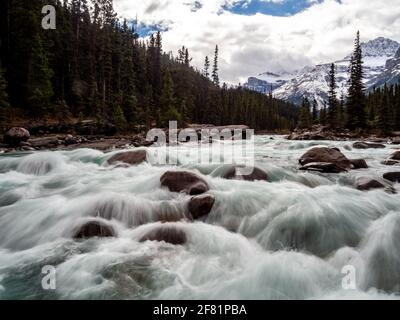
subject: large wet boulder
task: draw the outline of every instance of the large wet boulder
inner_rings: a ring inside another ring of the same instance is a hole
[[[175,245],[184,245],[187,241],[187,236],[185,232],[181,229],[175,226],[171,225],[162,225],[150,231],[143,236],[140,240],[140,242],[151,241],[156,241],[161,242],[163,241]]]
[[[323,173],[340,173],[345,171],[347,170],[339,166],[334,163],[326,162],[315,162],[313,163],[309,163],[301,167],[300,170],[307,171],[313,171]]]
[[[211,195],[202,195],[194,197],[189,201],[188,209],[193,219],[198,219],[209,214],[211,211],[215,202],[215,197]]]
[[[353,144],[353,148],[358,149],[381,149],[385,148],[385,145],[381,144],[382,143],[364,142],[356,142]]]
[[[362,191],[366,191],[376,189],[381,189],[386,187],[380,182],[374,179],[367,177],[359,177],[356,181],[356,186],[358,190]]]
[[[110,225],[102,221],[98,220],[95,220],[87,222],[86,223],[79,227],[79,228],[75,233],[73,237],[76,239],[83,239],[95,237],[115,237],[116,233],[113,227]]]
[[[327,163],[332,164],[331,167],[336,169],[336,168],[340,168],[342,172],[352,168],[352,163],[340,150],[336,148],[317,147],[309,150],[299,159],[299,163],[305,168],[306,165],[312,163],[324,163],[325,168]]]
[[[353,169],[361,169],[368,168],[368,166],[367,162],[363,159],[351,159],[350,161],[353,167]]]
[[[209,187],[207,183],[204,179],[197,175],[193,173],[185,171],[168,171],[160,177],[161,186],[167,187],[170,191],[175,192],[182,192],[186,193],[190,195],[197,195],[202,194],[209,191]]]
[[[400,160],[400,151],[396,151],[395,153],[391,155],[390,159],[393,160]]]
[[[232,179],[250,181],[268,181],[268,176],[266,172],[256,167],[252,168],[245,168],[237,166],[232,166],[223,176],[223,178],[228,179]],[[252,171],[250,174],[246,174],[246,173]]]
[[[383,175],[383,178],[392,182],[396,182],[400,183],[400,172],[388,172]]]
[[[144,150],[136,150],[138,151],[134,151],[124,152],[118,153],[111,157],[107,162],[112,165],[120,162],[125,163],[131,165],[137,165],[147,161],[147,152]]]
[[[20,127],[13,127],[4,134],[4,143],[10,146],[19,146],[21,142],[25,142],[29,140],[30,136],[30,135],[29,131],[24,128]]]

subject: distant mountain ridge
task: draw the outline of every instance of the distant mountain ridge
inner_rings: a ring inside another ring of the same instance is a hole
[[[319,108],[322,108],[327,99],[328,85],[328,74],[331,63],[321,64],[313,66],[307,66],[297,71],[291,73],[289,72],[276,73],[268,72],[262,73],[255,77],[250,77],[248,81],[244,86],[250,89],[265,93],[270,93],[272,88],[273,97],[295,103],[300,104],[304,96],[317,101]],[[361,44],[363,53],[364,67],[364,81],[368,90],[376,86],[382,86],[386,82],[392,84],[397,83],[400,77],[400,43],[389,38],[379,37],[375,39]],[[337,91],[339,96],[347,91],[348,69],[350,61],[351,53],[343,59],[333,62],[336,66],[337,75]]]

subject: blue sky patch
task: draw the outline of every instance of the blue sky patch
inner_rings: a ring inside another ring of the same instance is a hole
[[[248,3],[244,0],[238,0],[234,6],[228,7],[223,8],[228,11],[236,14],[247,15],[253,15],[259,13],[275,16],[290,16],[305,10],[306,9],[317,3],[321,3],[322,0],[311,1],[307,0],[286,0],[278,1],[256,0],[252,0]]]

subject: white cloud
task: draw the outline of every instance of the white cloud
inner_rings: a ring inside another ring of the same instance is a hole
[[[359,28],[363,40],[369,40],[379,36],[389,37],[400,42],[400,0],[377,0],[373,1],[357,0],[343,0],[339,3],[333,0],[327,0],[293,16],[287,17],[277,17],[261,14],[250,16],[240,15],[221,10],[222,5],[231,6],[238,0],[198,0],[202,5],[200,9],[192,12],[194,0],[114,0],[118,14],[126,18],[135,18],[137,14],[140,21],[149,24],[168,22],[169,30],[163,34],[163,45],[165,50],[175,52],[183,45],[188,47],[194,59],[192,63],[201,68],[205,55],[212,56],[216,43],[220,48],[220,76],[222,80],[232,83],[242,82],[249,76],[266,71],[278,71],[282,69],[294,69],[309,64],[331,61],[342,58],[351,51],[355,33]],[[264,0],[277,2],[283,0]]]

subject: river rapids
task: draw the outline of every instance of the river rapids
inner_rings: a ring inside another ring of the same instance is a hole
[[[0,154],[0,299],[398,299],[400,295],[400,194],[385,190],[359,191],[353,186],[358,176],[366,176],[382,180],[382,173],[395,170],[380,163],[393,153],[394,146],[386,145],[385,149],[355,150],[351,142],[315,141],[289,141],[280,136],[256,136],[253,154],[256,166],[268,173],[269,181],[226,180],[221,177],[221,164],[176,161],[177,165],[160,165],[153,162],[158,147],[148,147],[149,163],[126,167],[107,164],[107,159],[120,151],[105,153],[90,149],[66,151]],[[187,242],[183,245],[173,245],[165,242],[139,241],[142,235],[163,224],[154,217],[161,211],[184,213],[190,195],[171,192],[160,184],[160,178],[166,171],[180,169],[197,173],[209,184],[215,203],[210,214],[201,220],[166,223],[179,227],[187,234]],[[322,174],[299,171],[298,158],[313,146],[338,147],[349,159],[364,158],[370,167],[338,174]],[[112,224],[117,237],[76,240],[71,236],[75,227],[93,217],[97,217]],[[43,266],[54,266],[56,274],[56,287],[50,290],[43,288]],[[350,288],[343,285],[347,266],[353,267],[355,284]],[[180,155],[196,146],[190,143],[178,146]],[[395,184],[391,187],[400,192],[400,186]]]

